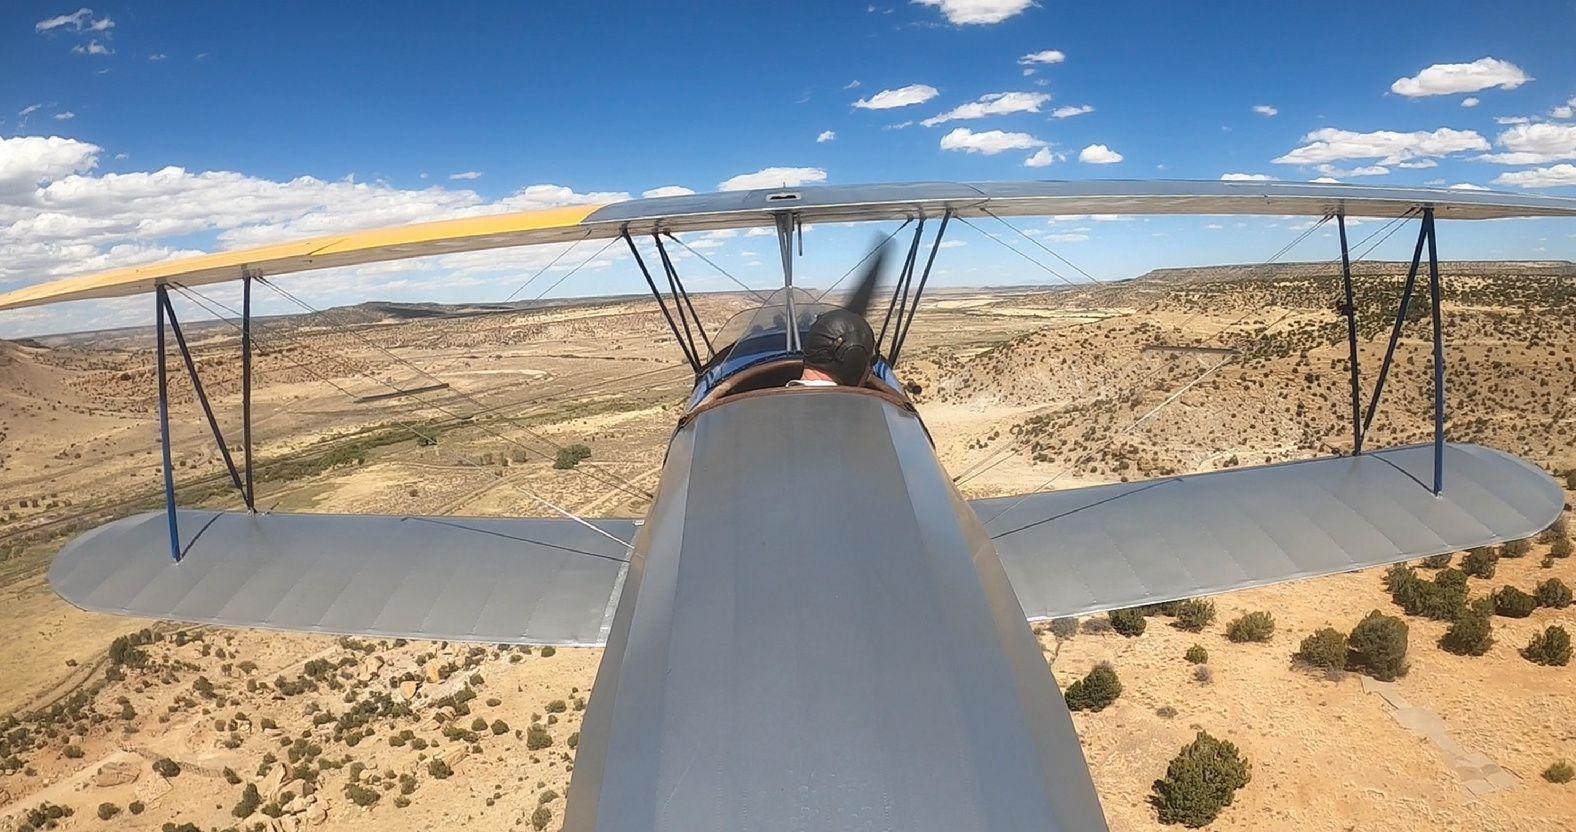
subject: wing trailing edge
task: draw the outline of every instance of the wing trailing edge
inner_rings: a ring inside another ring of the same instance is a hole
[[[628,551],[609,538],[570,520],[302,514],[268,514],[183,510],[178,515],[186,554],[178,564],[170,559],[168,530],[163,512],[128,517],[89,532],[61,549],[49,572],[49,583],[66,601],[89,611],[198,623],[304,632],[493,643],[596,646],[604,643],[627,566]],[[635,535],[633,520],[594,520],[596,526],[626,541]]]
[[[1472,444],[1446,445],[1444,491],[1436,497],[1424,483],[1432,482],[1432,445],[1400,447],[1351,457],[1328,458],[1146,481],[971,501],[990,535],[1026,615],[1033,620],[1078,615],[1205,595],[1376,566],[1530,537],[1551,525],[1564,507],[1564,492],[1544,471],[1509,454]]]

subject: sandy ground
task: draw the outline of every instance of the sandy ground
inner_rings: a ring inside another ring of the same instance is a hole
[[[148,624],[75,611],[50,594],[41,571],[70,531],[157,501],[158,477],[146,332],[0,346],[0,619],[10,637],[0,644],[0,709],[34,730],[14,772],[0,775],[0,831],[44,801],[76,809],[61,828],[142,830],[189,822],[204,830],[240,826],[420,829],[463,823],[481,829],[528,829],[539,805],[557,829],[572,762],[569,744],[601,652],[561,649],[553,656],[428,643],[358,645],[321,637],[192,629],[143,647],[149,665],[107,680],[109,642]],[[1146,797],[1171,756],[1200,728],[1237,743],[1254,765],[1253,779],[1211,829],[1540,829],[1576,827],[1576,787],[1547,784],[1538,774],[1555,758],[1576,758],[1576,687],[1571,668],[1539,668],[1516,654],[1537,628],[1576,618],[1573,608],[1496,621],[1497,646],[1484,658],[1454,657],[1435,646],[1444,625],[1410,618],[1412,671],[1395,686],[1411,705],[1439,716],[1455,741],[1514,775],[1515,785],[1475,796],[1441,751],[1401,724],[1394,707],[1351,675],[1337,682],[1292,666],[1300,638],[1326,624],[1348,629],[1371,608],[1398,613],[1371,572],[1248,591],[1219,599],[1219,620],[1202,634],[1183,633],[1156,617],[1140,638],[1084,631],[1062,645],[1041,636],[1063,687],[1103,659],[1114,662],[1126,691],[1111,709],[1073,717],[1113,829],[1160,829]],[[641,515],[688,387],[672,340],[651,304],[615,300],[533,312],[403,321],[376,309],[331,312],[354,331],[296,319],[261,326],[256,413],[261,504],[283,510],[535,515],[534,493],[597,517]],[[944,463],[971,498],[1306,457],[1348,449],[1344,332],[1331,328],[1330,275],[1293,265],[1269,280],[1205,269],[1122,286],[1061,292],[943,292],[918,318],[904,368]],[[1448,301],[1453,436],[1513,450],[1562,474],[1572,468],[1576,325],[1563,296],[1564,266],[1467,266]],[[1417,440],[1428,432],[1427,345],[1420,328],[1404,337],[1374,436],[1379,444]],[[187,504],[237,505],[184,380],[174,386],[178,476]],[[208,388],[233,443],[239,431],[235,340],[219,325],[193,337]],[[1397,275],[1382,268],[1364,276],[1376,299],[1363,309],[1363,366],[1377,367]],[[1531,557],[1503,561],[1494,581],[1474,581],[1474,594],[1557,576],[1576,585],[1576,558],[1541,567],[1541,543]],[[389,692],[399,711],[370,718],[371,735],[350,746],[319,713],[341,717],[376,692]],[[1143,349],[1159,343],[1235,347],[1240,354],[1151,419],[1134,423],[1220,357]],[[1269,644],[1229,644],[1223,622],[1257,608],[1274,612],[1279,628]],[[288,746],[302,735],[321,746],[312,787],[280,781]],[[444,391],[359,405],[351,398],[426,385],[431,374],[454,386]],[[583,471],[554,470],[556,448],[576,442],[594,450]],[[745,306],[739,296],[698,299],[712,328]],[[1181,654],[1195,642],[1209,649],[1213,683],[1199,684]],[[266,804],[244,821],[231,814],[248,782],[263,790]],[[380,796],[371,808],[356,807],[347,792],[352,762],[367,766],[354,779]],[[436,700],[464,686],[476,692],[464,715]],[[532,752],[522,734],[536,720],[554,743]],[[183,765],[172,780],[150,767],[164,756]],[[454,777],[432,775],[432,759],[453,760]],[[428,747],[388,742],[408,729]],[[307,672],[312,659],[336,665],[326,676]],[[96,816],[102,802],[122,810],[106,823]],[[271,790],[294,797],[268,808]],[[479,716],[487,729],[463,736]],[[417,783],[401,796],[401,774]]]

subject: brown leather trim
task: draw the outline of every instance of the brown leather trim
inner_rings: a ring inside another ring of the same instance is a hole
[[[776,387],[744,392],[720,398],[710,398],[697,406],[679,420],[677,428],[681,429],[701,413],[739,401],[782,395],[821,395],[828,394],[855,395],[873,397],[917,415],[916,411],[911,402],[886,390],[840,386],[835,387]]]

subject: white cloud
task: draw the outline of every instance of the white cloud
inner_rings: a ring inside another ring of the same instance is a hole
[[[1428,169],[1437,167],[1438,163],[1434,159],[1428,158],[1424,158],[1411,161],[1397,163],[1396,167],[1404,169]]]
[[[469,170],[451,174],[448,178],[455,181],[471,181],[479,179],[483,173],[473,170]]]
[[[1482,160],[1514,165],[1537,164],[1576,158],[1576,124],[1531,123],[1515,125],[1504,131],[1496,139],[1496,144],[1508,152],[1488,154],[1478,157]]]
[[[33,113],[41,109],[43,105],[38,103],[36,103],[25,107],[17,114],[20,118],[25,119]]]
[[[1266,117],[1273,117],[1277,115],[1279,111],[1276,107],[1269,105],[1256,105],[1252,107],[1252,111],[1257,114]]]
[[[1344,178],[1352,178],[1370,176],[1380,176],[1387,175],[1391,172],[1388,167],[1381,165],[1360,166],[1352,169],[1342,169],[1330,164],[1322,164],[1316,168],[1322,175]]]
[[[1494,88],[1509,90],[1514,89],[1533,79],[1513,63],[1490,57],[1486,57],[1470,63],[1462,64],[1435,64],[1424,69],[1415,76],[1397,79],[1390,88],[1392,92],[1411,98],[1474,92]]]
[[[1078,116],[1095,111],[1093,107],[1089,105],[1069,105],[1056,108],[1051,113],[1052,117],[1060,119]]]
[[[936,7],[950,23],[958,25],[974,25],[995,24],[1021,13],[1033,5],[1033,0],[911,0],[917,5]]]
[[[856,79],[851,81],[842,88],[845,90],[849,90],[859,88],[862,84],[861,80]]]
[[[1567,162],[1547,167],[1521,171],[1501,173],[1494,181],[1495,184],[1516,186],[1526,188],[1534,188],[1576,186],[1576,166]]]
[[[976,132],[962,127],[953,130],[941,138],[939,146],[944,150],[956,150],[987,155],[993,155],[1010,150],[1024,150],[1045,147],[1047,143],[1028,134],[1024,133],[995,130]]]
[[[148,60],[154,62],[166,60],[168,56],[164,53],[153,53],[148,56]]]
[[[1530,123],[1531,119],[1523,116],[1499,116],[1495,118],[1495,122],[1502,125],[1509,125]]]
[[[1458,183],[1448,186],[1448,190],[1469,191],[1486,191],[1491,189],[1486,187],[1470,183]]]
[[[825,182],[827,178],[826,170],[812,167],[767,167],[755,172],[737,175],[719,183],[717,190],[722,191],[733,191],[788,187]]]
[[[102,149],[95,145],[68,138],[27,136],[0,139],[0,235],[9,232],[5,222],[16,217],[3,207],[10,204],[20,204],[17,200],[42,182],[93,169],[97,164]]]
[[[52,117],[53,119],[59,121],[66,121],[75,118],[75,113],[71,111],[63,111],[55,113]]]
[[[1051,165],[1054,160],[1054,155],[1048,147],[1042,147],[1034,154],[1027,158],[1024,162],[1024,166],[1034,168],[1045,167]]]
[[[1018,113],[1039,113],[1041,106],[1051,100],[1050,94],[1030,92],[1002,92],[983,95],[973,102],[966,103],[933,117],[921,121],[924,126],[932,126],[954,120],[967,120]]]
[[[91,39],[85,44],[80,44],[73,47],[71,51],[76,54],[81,54],[99,56],[114,54],[114,51],[107,46],[96,39]]]
[[[1091,144],[1083,149],[1079,155],[1079,161],[1088,164],[1111,164],[1123,161],[1123,155],[1110,149],[1105,144]]]
[[[642,192],[642,197],[647,198],[654,198],[672,196],[693,195],[695,191],[686,187],[674,185],[670,185],[650,189]]]
[[[103,32],[115,27],[115,22],[110,17],[94,18],[92,10],[84,7],[71,14],[58,16],[39,21],[35,25],[35,33],[44,33],[59,29],[74,32]]]
[[[1265,174],[1254,174],[1235,172],[1221,174],[1220,181],[1276,181],[1276,177]]]
[[[1406,132],[1384,131],[1360,133],[1332,128],[1321,128],[1305,135],[1302,140],[1305,144],[1271,161],[1278,164],[1305,165],[1356,159],[1378,159],[1381,164],[1393,164],[1421,157],[1438,157],[1458,152],[1489,149],[1488,142],[1476,131],[1440,128],[1431,132],[1425,131]]]
[[[940,93],[936,88],[923,84],[913,84],[900,88],[883,90],[867,98],[861,98],[852,105],[857,108],[880,110],[898,108],[923,103],[936,97]]]
[[[1066,56],[1062,51],[1052,49],[1025,55],[1018,59],[1017,63],[1021,65],[1047,65],[1064,63]]]
[[[1479,98],[1474,96],[1468,96],[1460,101],[1460,106],[1464,108],[1472,108],[1476,107],[1481,103]]]
[[[1563,104],[1557,106],[1552,109],[1549,114],[1551,118],[1562,120],[1570,119],[1576,116],[1576,96],[1573,96]]]
[[[822,143],[834,141],[837,137],[836,131],[831,130],[826,130],[817,135],[816,142],[818,143]]]
[[[1310,181],[1313,183],[1328,184],[1339,184],[1341,180],[1328,176],[1321,176]]]

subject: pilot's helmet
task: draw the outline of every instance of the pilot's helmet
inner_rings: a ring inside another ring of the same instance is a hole
[[[840,384],[854,386],[862,383],[874,360],[876,348],[874,330],[862,316],[843,309],[833,309],[819,315],[802,338],[805,365],[828,374]]]

